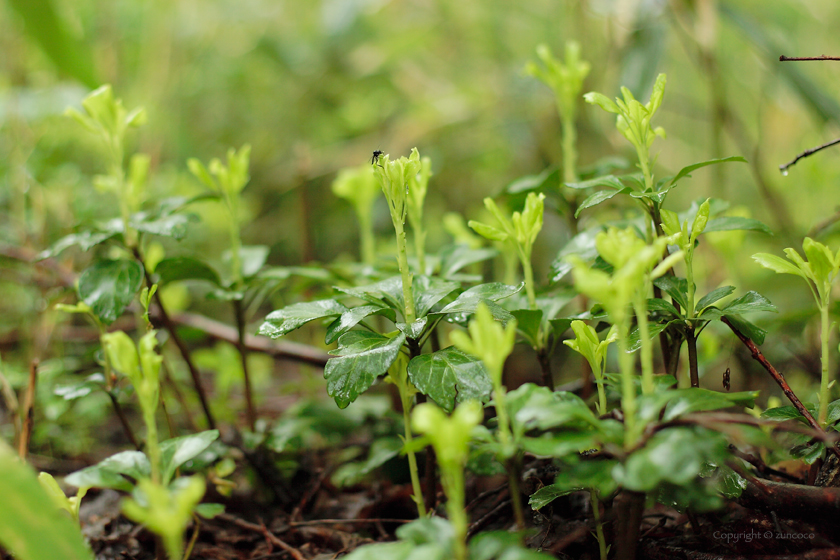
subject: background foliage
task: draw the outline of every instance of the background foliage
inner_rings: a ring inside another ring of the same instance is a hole
[[[114,214],[114,202],[94,189],[92,176],[103,172],[101,146],[62,113],[100,83],[111,83],[127,107],[146,106],[150,124],[130,136],[131,149],[152,155],[151,184],[159,196],[196,194],[202,189],[187,170],[186,159],[221,157],[229,147],[251,143],[251,181],[244,194],[242,242],[271,246],[270,264],[287,265],[357,259],[357,230],[351,206],[331,194],[329,186],[340,168],[362,164],[376,148],[397,157],[416,147],[433,162],[426,208],[427,224],[439,224],[453,210],[472,220],[485,217],[481,199],[499,194],[513,181],[560,163],[560,125],[551,91],[522,70],[543,42],[559,56],[567,40],[577,40],[592,68],[583,89],[614,96],[624,84],[643,100],[659,72],[668,73],[668,90],[657,121],[668,133],[655,166],[662,177],[696,161],[741,154],[751,163],[704,169],[669,197],[669,208],[682,212],[690,201],[713,195],[733,202],[732,212],[761,219],[777,232],[774,238],[751,233],[702,248],[696,263],[707,290],[724,283],[765,294],[782,311],[779,318],[757,317],[760,324],[776,331],[768,355],[791,379],[795,390],[807,387],[819,372],[814,305],[796,280],[769,275],[747,257],[759,250],[778,254],[784,246],[798,247],[807,232],[836,249],[837,228],[819,226],[833,216],[839,158],[831,151],[799,162],[785,178],[776,169],[800,151],[835,137],[840,110],[831,63],[779,63],[778,56],[835,54],[840,5],[830,0],[764,2],[756,0],[530,0],[523,3],[431,0],[215,1],[182,0],[6,0],[0,3],[0,226],[2,252],[39,251],[75,227]],[[22,387],[30,358],[42,359],[42,411],[53,423],[37,423],[36,441],[60,442],[70,402],[51,396],[53,386],[91,359],[83,342],[54,336],[56,325],[69,319],[51,310],[55,302],[70,300],[37,271],[0,255],[0,346],[8,379]],[[606,155],[632,155],[607,114],[579,101],[579,164],[584,168]],[[227,236],[221,206],[209,203],[194,206],[204,220],[191,225],[186,239],[160,245],[167,256],[220,253]],[[572,234],[567,221],[549,198],[544,232],[534,249],[537,283],[547,285],[550,263]],[[719,386],[718,372],[737,362],[730,336],[717,348],[712,341],[700,352],[705,386]],[[182,288],[167,293],[174,305],[225,314],[228,307],[207,302]],[[581,228],[626,215],[628,204],[620,202],[582,214]],[[380,198],[374,220],[383,244],[390,243],[388,211]],[[105,397],[82,402],[92,423],[104,416]],[[430,228],[428,246],[432,251],[450,239],[443,228]],[[298,299],[294,291],[280,290],[274,297],[275,308]],[[85,435],[76,431],[65,451],[85,449]],[[89,258],[71,251],[62,260]]]

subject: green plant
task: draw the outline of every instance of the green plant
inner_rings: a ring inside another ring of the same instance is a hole
[[[826,425],[829,400],[830,375],[829,370],[829,346],[830,336],[829,313],[831,298],[831,288],[840,268],[840,251],[835,255],[827,246],[806,236],[803,242],[803,251],[807,259],[803,259],[792,247],[784,250],[788,260],[768,253],[756,253],[752,258],[764,267],[781,274],[791,274],[799,276],[805,280],[817,304],[820,313],[821,359],[821,377],[819,395],[819,406],[818,421],[822,426]]]

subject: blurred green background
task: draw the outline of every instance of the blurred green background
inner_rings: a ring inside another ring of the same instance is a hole
[[[192,156],[205,162],[247,142],[253,146],[250,185],[245,189],[244,243],[270,245],[270,264],[283,265],[357,259],[358,232],[350,205],[332,195],[329,186],[340,168],[362,164],[378,148],[396,158],[416,147],[434,166],[426,212],[431,253],[451,239],[438,225],[447,211],[479,219],[484,196],[498,196],[512,181],[561,164],[560,124],[551,90],[522,70],[542,42],[561,58],[566,41],[577,40],[592,68],[583,89],[616,97],[622,84],[646,101],[657,73],[668,73],[668,86],[656,122],[669,136],[654,143],[657,176],[666,176],[693,162],[740,154],[751,163],[721,165],[698,171],[669,197],[668,208],[682,212],[696,198],[712,196],[730,200],[734,212],[764,220],[777,235],[735,234],[705,246],[701,294],[724,282],[766,294],[782,311],[779,317],[757,317],[756,322],[771,329],[769,353],[807,384],[819,366],[813,300],[799,279],[775,276],[751,262],[751,253],[799,246],[806,232],[837,248],[836,208],[839,159],[835,148],[799,162],[784,178],[777,168],[803,150],[835,138],[840,132],[836,69],[833,62],[779,63],[778,56],[839,55],[840,4],[833,0],[786,1],[746,0],[529,0],[525,1],[373,0],[1,0],[0,19],[0,242],[7,257],[0,256],[0,353],[22,372],[30,357],[48,355],[49,336],[41,323],[54,295],[31,269],[8,257],[13,248],[37,252],[73,229],[116,214],[115,203],[92,188],[92,176],[103,171],[102,146],[63,113],[99,84],[110,83],[128,108],[146,106],[150,123],[130,135],[129,151],[143,151],[152,157],[152,187],[157,196],[185,195],[201,191],[184,164]],[[613,117],[581,100],[579,110],[579,166],[585,167],[606,156],[634,157],[629,144],[615,130]],[[163,244],[167,254],[219,254],[227,244],[220,206],[195,206],[203,218],[182,241]],[[565,218],[549,203],[545,228],[538,241],[537,282],[547,285],[550,264],[571,234]],[[609,205],[582,213],[582,229],[635,211],[627,200],[617,196]],[[734,359],[730,338],[706,348],[706,369],[717,371]],[[380,199],[375,223],[384,245],[393,237],[387,210]],[[61,258],[81,271],[86,256],[72,251]]]

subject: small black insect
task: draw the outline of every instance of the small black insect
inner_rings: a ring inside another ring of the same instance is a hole
[[[731,373],[730,368],[727,368],[723,375],[722,382],[723,386],[727,392],[728,391],[729,391],[731,386],[730,379],[730,377]]]
[[[378,149],[374,151],[373,150],[373,154],[371,160],[370,159],[372,165],[375,165],[378,161],[379,157],[383,155],[384,151]]]

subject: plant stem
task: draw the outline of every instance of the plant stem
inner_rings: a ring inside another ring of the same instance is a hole
[[[537,356],[542,375],[542,384],[554,392],[554,382],[551,367],[551,357],[549,354],[547,347],[543,346],[542,348],[537,349]]]
[[[819,398],[820,402],[818,417],[817,419],[820,426],[825,426],[827,417],[827,407],[829,399],[829,344],[830,336],[829,309],[828,305],[820,305],[821,331],[821,378]]]
[[[640,291],[634,302],[634,307],[639,331],[641,347],[640,355],[642,374],[642,394],[650,394],[654,392],[653,369],[653,350],[650,338],[647,314],[647,308],[645,296],[646,289],[644,293]]]
[[[686,341],[688,349],[689,366],[689,370],[691,387],[698,388],[699,386],[699,378],[697,354],[696,337],[695,338],[693,327],[686,329]]]
[[[418,267],[421,274],[426,274],[425,244],[426,232],[421,223],[413,225],[413,235],[415,247],[415,252],[418,262]]]
[[[590,489],[590,498],[596,529],[596,536],[598,543],[600,560],[607,560],[607,552],[606,541],[601,520],[600,511],[600,501],[598,498],[597,493],[594,489]]]
[[[534,285],[534,279],[532,266],[530,260],[530,255],[525,255],[524,253],[520,253],[520,258],[523,268],[526,292],[529,304],[529,308],[532,310],[536,310],[537,308]]]
[[[119,420],[125,434],[132,446],[139,451],[141,447],[135,436],[121,407],[113,391],[106,391],[110,399],[115,412]]]
[[[158,443],[158,439],[155,415],[155,411],[157,404],[156,402],[154,408],[147,409],[141,406],[144,422],[147,428],[146,447],[146,454],[148,455],[151,468],[151,478],[154,483],[161,483],[160,473],[160,449]],[[141,405],[144,404],[141,398]]]
[[[238,336],[237,346],[240,355],[244,381],[244,386],[247,411],[246,409],[248,425],[251,431],[255,432],[256,414],[253,399],[253,393],[247,360],[247,348],[245,343],[246,329],[246,323],[244,315],[244,310],[240,298],[233,300],[235,320],[237,324]]]
[[[407,454],[413,491],[414,492],[413,499],[417,506],[419,517],[424,517],[426,514],[425,502],[419,478],[416,456],[413,450],[409,450]],[[397,385],[400,389],[400,396],[402,403],[404,422],[404,434],[406,445],[410,444],[413,437],[410,425],[410,414],[412,397],[406,394],[408,391],[403,388],[402,385]]]
[[[407,258],[406,235],[404,228],[404,224],[398,221],[394,220],[394,226],[396,231],[397,251],[397,256],[398,264],[402,279],[402,287],[405,310],[405,322],[409,324],[413,323],[416,317],[412,289],[412,276],[409,270]]]
[[[626,317],[622,316],[616,322],[619,332],[618,340],[619,364],[622,381],[622,409],[624,414],[625,436],[625,448],[630,449],[635,445],[637,438],[635,422],[636,406],[636,392],[633,380],[634,356],[628,352],[627,340],[629,335],[629,330]]]
[[[516,451],[512,444],[512,437],[509,418],[506,407],[506,388],[500,384],[494,388],[493,395],[499,427],[499,435],[505,467],[508,472],[509,489],[518,530],[522,530],[525,526],[524,514],[519,487],[519,471],[516,459]],[[497,376],[491,376],[492,379],[501,379],[501,373]]]
[[[568,119],[562,119],[562,146],[564,177],[564,181],[572,183],[577,181],[576,162],[577,158],[576,147],[576,129],[574,120]]]

